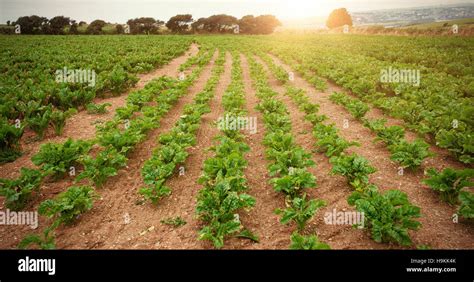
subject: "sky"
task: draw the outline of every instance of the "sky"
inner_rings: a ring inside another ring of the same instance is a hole
[[[15,21],[18,17],[33,14],[49,18],[59,15],[67,16],[77,21],[83,21],[90,22],[96,19],[100,19],[114,23],[124,23],[129,19],[139,17],[151,17],[162,20],[166,20],[177,14],[192,14],[195,19],[221,13],[232,15],[239,18],[249,14],[257,15],[266,14],[272,14],[283,20],[289,20],[316,17],[325,17],[335,8],[346,7],[350,12],[398,8],[467,3],[474,3],[474,0],[0,0],[0,23],[4,23],[8,20]]]

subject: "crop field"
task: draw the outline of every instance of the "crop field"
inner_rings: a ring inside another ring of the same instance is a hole
[[[18,222],[33,214],[39,214],[38,225],[1,225],[0,230],[0,249],[394,249],[474,249],[474,37],[415,37],[332,34],[276,35],[202,35],[0,36],[0,209],[4,222],[13,211]]]

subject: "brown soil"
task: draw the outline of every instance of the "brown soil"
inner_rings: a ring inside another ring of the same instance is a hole
[[[172,60],[164,66],[149,73],[139,75],[139,80],[135,86],[118,96],[106,98],[95,98],[94,103],[110,103],[111,105],[108,109],[108,113],[100,115],[88,114],[86,110],[81,111],[66,120],[64,131],[62,136],[55,136],[54,132],[50,127],[47,131],[43,140],[34,141],[35,133],[28,129],[20,141],[23,153],[24,154],[13,162],[0,165],[0,178],[12,178],[18,176],[21,167],[27,167],[31,168],[35,167],[30,158],[39,151],[41,145],[49,142],[59,143],[63,142],[69,138],[84,140],[94,138],[96,131],[96,124],[100,122],[104,122],[113,118],[116,109],[125,105],[128,94],[132,92],[143,88],[149,82],[153,79],[165,75],[176,77],[179,75],[178,67],[190,57],[196,55],[200,48],[196,44],[192,44],[189,50],[183,55]]]
[[[340,131],[340,135],[347,140],[360,142],[361,146],[350,148],[348,152],[354,152],[366,158],[377,169],[376,173],[372,174],[370,180],[382,190],[398,189],[406,193],[411,202],[421,208],[422,217],[418,220],[424,225],[421,229],[410,233],[415,246],[422,244],[428,245],[436,249],[451,249],[474,248],[473,226],[465,222],[454,223],[451,217],[456,212],[456,208],[449,205],[442,201],[438,195],[420,182],[424,177],[424,169],[431,167],[441,168],[450,167],[460,168],[465,166],[442,154],[425,161],[420,170],[416,171],[405,170],[403,175],[399,175],[398,165],[390,160],[390,153],[384,145],[372,143],[376,135],[356,120],[341,106],[332,103],[329,99],[329,95],[334,91],[342,92],[343,89],[333,84],[330,85],[329,90],[321,92],[316,90],[300,76],[295,71],[295,78],[292,84],[306,91],[311,101],[320,105],[320,113],[328,116],[329,122],[333,122]],[[367,117],[374,118],[386,118],[393,123],[397,123],[395,119],[384,116],[380,111],[372,110]],[[291,68],[275,58],[275,62],[290,72]],[[348,128],[343,128],[344,120],[349,122]],[[432,147],[433,151],[439,152],[443,150]],[[353,245],[343,247],[353,248]],[[358,240],[354,244],[362,243]],[[346,194],[350,193],[349,187]],[[386,245],[376,245],[382,247]]]

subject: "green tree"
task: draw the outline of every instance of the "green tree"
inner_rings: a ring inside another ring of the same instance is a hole
[[[102,20],[94,20],[94,21],[90,23],[86,30],[86,33],[89,34],[101,34],[103,33],[102,29],[106,24],[106,22]]]
[[[190,26],[190,25],[193,21],[192,15],[188,14],[180,14],[182,15],[177,15],[170,18],[166,24],[166,27],[174,33],[185,33],[189,30]]]

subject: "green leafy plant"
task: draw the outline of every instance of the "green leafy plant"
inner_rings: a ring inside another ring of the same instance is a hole
[[[442,172],[438,172],[434,169],[429,169],[427,173],[428,173],[429,178],[423,180],[424,183],[428,185],[432,189],[440,193],[442,199],[447,202],[451,204],[456,204],[458,201],[458,197],[461,190],[465,187],[474,187],[474,182],[470,181],[474,178],[474,169],[469,169],[457,170],[450,168],[445,168]]]
[[[346,149],[352,146],[360,146],[359,142],[352,141],[350,142],[340,137],[336,134],[327,135],[321,136],[317,139],[316,146],[318,147],[318,151],[323,151],[327,157],[338,156],[342,154]],[[317,133],[315,136],[319,136]]]
[[[474,219],[474,193],[467,191],[462,191],[459,193],[459,197],[460,205],[458,209],[458,214],[467,219]]]
[[[39,139],[43,139],[44,137],[45,132],[48,127],[50,123],[52,112],[52,107],[50,106],[48,107],[41,107],[36,111],[32,114],[28,116],[25,120],[29,128],[30,128],[36,133],[37,133]]]
[[[306,224],[314,215],[321,207],[325,206],[325,202],[321,200],[312,200],[306,201],[306,193],[301,197],[296,197],[292,199],[291,206],[285,209],[276,209],[275,213],[282,216],[280,222],[283,224],[287,224],[291,221],[294,221],[297,225],[299,231],[303,231]]]
[[[377,171],[376,169],[369,165],[369,162],[364,158],[355,154],[353,154],[348,156],[344,155],[337,157],[333,157],[329,160],[333,166],[332,173],[337,174],[344,175],[347,179],[349,184],[357,190],[362,190],[368,185],[369,181],[369,175]]]
[[[18,247],[21,249],[26,249],[32,244],[37,246],[42,249],[55,249],[54,236],[54,230],[62,224],[70,224],[79,216],[92,208],[94,200],[98,197],[91,186],[73,186],[61,193],[53,199],[49,199],[41,203],[38,209],[39,214],[53,219],[53,223],[42,232],[42,235],[28,235],[19,243]]]
[[[357,191],[352,193],[348,200],[349,204],[355,206],[357,210],[364,213],[365,220],[364,227],[370,228],[372,235],[372,239],[377,242],[394,242],[408,247],[412,243],[407,230],[417,230],[422,225],[415,219],[420,217],[420,208],[413,205],[409,202],[406,194],[398,190],[389,190],[382,194],[378,192],[378,190],[375,186],[371,186],[363,192]]]
[[[139,192],[145,199],[149,200],[154,204],[156,205],[160,199],[171,194],[171,189],[167,186],[164,185],[165,179],[162,179],[146,187],[142,187],[139,191]]]
[[[78,216],[92,208],[94,200],[97,198],[93,188],[89,186],[72,186],[65,191],[59,194],[56,198],[47,200],[41,203],[37,211],[42,215],[54,219],[53,226],[58,226],[61,224],[69,224],[75,220]]]
[[[385,127],[382,129],[376,131],[377,136],[376,141],[381,141],[388,145],[392,145],[397,144],[401,142],[405,135],[405,133],[404,129],[400,126],[388,126],[390,127]]]
[[[105,86],[109,89],[110,89],[113,94],[119,94],[126,90],[129,86],[133,85],[138,81],[137,77],[128,73],[120,66],[115,66],[111,72],[109,74],[107,78],[107,82]]]
[[[107,113],[107,107],[111,107],[111,103],[105,103],[101,104],[89,103],[86,107],[88,113],[91,114],[103,114]]]
[[[208,224],[201,229],[199,239],[204,240],[210,240],[217,249],[223,246],[225,237],[241,232],[242,226],[239,217],[236,211],[240,209],[249,208],[254,206],[255,202],[254,198],[244,193],[240,194],[235,191],[233,180],[232,178],[225,178],[219,177],[211,189],[202,189],[199,194],[196,210],[199,218]]]
[[[327,250],[331,247],[327,244],[320,242],[316,235],[305,236],[300,234],[296,232],[294,232],[291,236],[291,242],[290,249],[295,250]]]
[[[76,177],[76,181],[79,181],[83,179],[88,179],[92,181],[97,187],[102,187],[103,185],[109,177],[117,175],[118,169],[126,165],[127,159],[124,155],[119,153],[114,147],[108,147],[99,153],[95,158],[91,156],[87,155],[83,156],[80,160],[80,162],[84,167],[84,171]]]
[[[18,245],[19,250],[20,249],[26,249],[31,245],[37,245],[40,249],[47,250],[51,250],[56,248],[54,235],[51,234],[53,230],[52,231],[50,227],[43,231],[42,235],[31,234],[26,236],[24,239],[22,239]]]
[[[20,210],[24,208],[27,203],[30,199],[33,192],[39,190],[43,177],[41,171],[32,169],[24,168],[20,168],[21,174],[18,178],[12,180],[8,179],[0,179],[0,195],[5,197],[5,204],[7,208],[14,210]]]
[[[316,187],[316,178],[312,173],[308,172],[306,168],[294,168],[291,173],[278,178],[278,177],[273,178],[270,182],[272,183],[275,191],[284,193],[292,198],[297,196],[304,189]]]
[[[425,158],[435,155],[429,151],[429,145],[424,141],[418,139],[411,143],[403,140],[399,143],[392,145],[388,147],[392,154],[391,159],[401,164],[405,168],[415,169],[419,167]]]
[[[55,134],[58,136],[62,135],[63,133],[64,128],[67,117],[68,118],[74,114],[77,113],[76,109],[70,108],[72,109],[70,109],[66,111],[56,110],[52,111],[50,119],[50,123],[55,131]]]
[[[20,126],[18,127],[13,124],[10,124],[6,118],[2,117],[0,119],[0,164],[12,161],[19,157],[21,154],[19,142],[24,132],[24,128]]]
[[[36,166],[41,166],[41,169],[47,173],[52,173],[56,180],[64,176],[65,173],[69,170],[71,166],[75,166],[80,158],[84,155],[88,153],[91,147],[91,142],[81,140],[75,141],[70,138],[62,144],[58,143],[47,143],[42,145],[39,152],[31,158],[33,162]]]

